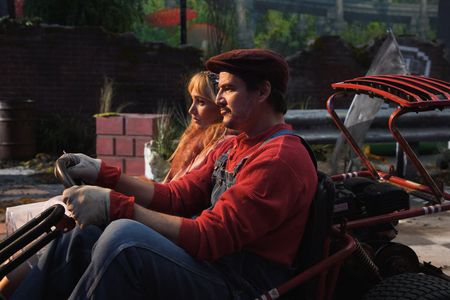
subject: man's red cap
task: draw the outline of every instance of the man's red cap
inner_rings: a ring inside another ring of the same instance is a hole
[[[286,92],[289,75],[288,64],[282,56],[275,52],[264,49],[237,49],[214,56],[208,59],[205,65],[208,70],[218,74],[223,71],[238,75],[254,76],[265,80],[267,80],[271,83],[272,87],[276,89],[283,94]]]

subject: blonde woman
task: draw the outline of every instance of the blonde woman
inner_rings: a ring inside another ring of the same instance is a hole
[[[213,149],[222,141],[233,134],[222,125],[222,116],[218,107],[215,103],[215,99],[217,92],[218,76],[212,72],[206,71],[194,74],[191,78],[188,84],[188,91],[190,95],[192,103],[188,111],[191,117],[191,122],[184,132],[176,149],[169,159],[171,167],[163,182],[167,182],[177,179],[192,170],[200,167],[209,153]]]

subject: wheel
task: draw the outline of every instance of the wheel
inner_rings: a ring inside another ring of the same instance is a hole
[[[385,279],[369,291],[363,299],[366,300],[450,300],[450,282],[434,276],[417,273],[404,273],[397,275]]]

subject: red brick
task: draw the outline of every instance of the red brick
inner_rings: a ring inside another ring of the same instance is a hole
[[[145,174],[145,163],[143,158],[126,158],[125,161],[125,172],[127,175],[134,176],[140,176]]]
[[[114,155],[114,138],[109,136],[97,136],[96,141],[96,151],[97,155]]]
[[[126,131],[126,135],[152,136],[153,135],[157,117],[156,115],[148,114],[125,114]]]
[[[110,166],[117,167],[121,168],[121,170],[124,170],[124,162],[122,158],[110,156],[99,156],[101,157],[97,157],[100,159],[108,165]]]
[[[144,157],[144,144],[152,140],[152,138],[148,137],[143,138],[139,137],[140,138],[135,138],[135,156],[138,157]]]
[[[122,136],[121,138],[120,136],[115,138],[115,155],[124,156],[134,156],[134,138],[126,136]]]
[[[123,135],[124,133],[124,118],[121,116],[115,116],[111,117],[97,117],[96,120],[96,133],[99,134],[104,134]]]

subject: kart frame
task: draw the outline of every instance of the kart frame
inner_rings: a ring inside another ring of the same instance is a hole
[[[276,299],[282,297],[292,290],[314,278],[318,278],[314,296],[315,300],[332,299],[340,269],[345,260],[356,253],[366,261],[369,268],[373,268],[376,274],[377,268],[364,251],[356,238],[349,234],[349,230],[430,214],[437,213],[450,210],[450,194],[446,193],[432,178],[397,127],[397,120],[406,113],[419,113],[424,111],[439,110],[450,107],[450,83],[440,80],[428,77],[409,75],[380,75],[376,76],[365,76],[339,82],[331,85],[335,92],[327,99],[327,111],[351,148],[360,159],[366,169],[349,173],[337,174],[330,177],[335,182],[339,182],[351,177],[366,177],[381,182],[387,182],[401,187],[410,194],[426,200],[426,206],[404,210],[381,215],[345,222],[333,225],[330,236],[324,241],[324,258],[318,263],[302,271],[288,281],[262,295],[257,299]],[[388,126],[391,133],[424,180],[425,184],[416,183],[397,176],[392,166],[388,173],[376,169],[359,146],[348,129],[334,110],[334,100],[357,94],[366,94],[371,98],[378,98],[397,107],[390,116]],[[340,241],[340,247],[332,253],[329,252],[331,239]],[[448,276],[442,274],[441,278],[450,280]],[[379,281],[383,280],[379,276]]]

